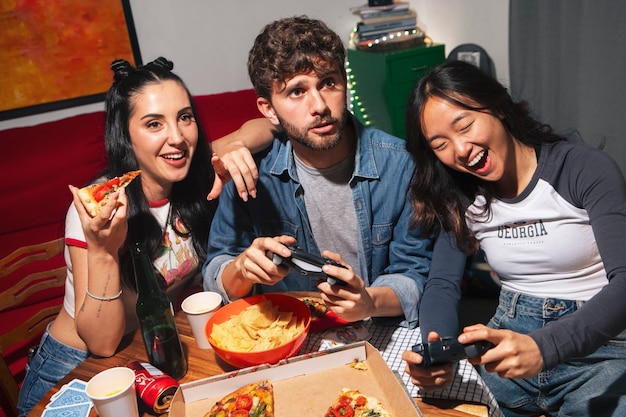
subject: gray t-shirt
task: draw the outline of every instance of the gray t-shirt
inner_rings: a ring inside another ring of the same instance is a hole
[[[360,238],[358,234],[356,216],[352,193],[349,183],[354,169],[354,152],[351,155],[339,163],[331,167],[323,169],[317,169],[307,166],[294,154],[295,164],[299,180],[304,190],[304,199],[309,220],[313,235],[320,251],[327,250],[339,253],[343,258],[353,269],[357,275],[362,276],[357,256]]]

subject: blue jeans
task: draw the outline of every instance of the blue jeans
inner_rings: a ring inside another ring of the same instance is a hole
[[[58,382],[88,357],[88,352],[73,348],[62,343],[52,337],[47,328],[41,339],[40,344],[35,354],[26,367],[26,374],[19,394],[18,405],[19,417],[25,417],[42,397]]]
[[[488,373],[480,366],[481,376],[498,401],[503,412],[507,417],[549,415],[554,417],[577,416],[601,417],[606,416],[626,416],[626,330],[615,338],[586,357],[573,359],[528,379],[512,379],[500,378],[497,373]],[[584,302],[549,298],[538,298],[509,291],[502,290],[496,312],[489,323],[490,327],[507,329],[526,334],[535,329],[543,327],[548,321],[553,321],[580,308]]]

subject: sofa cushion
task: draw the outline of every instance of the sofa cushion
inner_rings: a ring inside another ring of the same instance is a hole
[[[0,140],[3,144],[5,158],[3,164],[6,175],[12,180],[0,182],[0,194],[2,201],[0,208],[0,216],[3,220],[0,226],[0,235],[63,221],[72,197],[67,184],[83,186],[95,176],[105,166],[106,160],[104,149],[104,112],[95,112],[28,127],[10,129],[0,132]]]
[[[211,141],[223,136],[236,130],[246,121],[255,118],[263,117],[256,105],[256,92],[252,89],[208,95],[195,96],[194,101],[200,122],[209,140]]]

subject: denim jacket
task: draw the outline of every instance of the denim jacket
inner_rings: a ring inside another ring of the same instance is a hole
[[[400,300],[404,314],[401,324],[413,328],[418,324],[418,305],[429,271],[433,243],[431,238],[423,236],[419,229],[410,227],[412,211],[408,199],[409,187],[415,164],[405,148],[405,141],[378,130],[364,127],[352,117],[358,136],[354,174],[350,181],[360,236],[358,260],[365,286],[386,286],[394,290]],[[302,189],[297,177],[291,143],[284,137],[277,137],[267,149],[255,155],[259,173],[256,198],[245,202],[240,199],[232,182],[227,184],[219,198],[219,204],[211,226],[207,260],[202,269],[205,290],[220,292],[228,300],[221,282],[221,274],[225,266],[248,247],[256,237],[286,235],[296,237],[298,246],[311,253],[319,255],[320,251],[313,237],[306,210]],[[273,286],[256,285],[253,292],[316,291],[316,281],[292,271],[280,282]],[[332,196],[328,196],[328,204],[332,204]],[[399,321],[391,319],[395,325]]]

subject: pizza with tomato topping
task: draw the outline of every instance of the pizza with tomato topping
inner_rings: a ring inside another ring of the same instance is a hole
[[[391,417],[391,413],[384,407],[381,401],[374,397],[362,394],[357,389],[348,389],[344,388],[339,396],[331,407],[327,411],[323,417]]]
[[[305,303],[311,312],[311,318],[310,331],[315,332],[348,324],[349,322],[340,318],[326,306],[319,296],[314,297],[312,296],[299,297],[299,299]]]
[[[328,313],[328,309],[322,300],[318,297],[300,297],[299,299],[305,303],[309,309],[311,313],[313,319],[318,318],[322,318]]]
[[[274,396],[272,384],[269,380],[263,380],[256,383],[252,383],[244,386],[223,397],[221,400],[217,401],[205,417],[274,417]]]
[[[108,200],[108,197],[114,192],[126,186],[141,173],[141,169],[135,171],[131,171],[121,176],[113,178],[104,183],[89,185],[78,190],[78,196],[91,217],[95,217]]]

